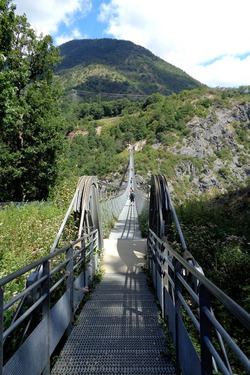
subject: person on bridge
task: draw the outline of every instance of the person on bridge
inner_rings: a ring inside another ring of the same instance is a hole
[[[131,205],[134,205],[135,196],[134,191],[135,190],[131,189],[129,197]]]

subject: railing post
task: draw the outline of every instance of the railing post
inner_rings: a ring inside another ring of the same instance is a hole
[[[151,237],[151,233],[149,232],[147,240],[147,263],[149,271],[152,272],[151,265],[151,259],[150,261],[151,255],[150,245]]]
[[[162,242],[161,249],[161,260],[160,258],[161,264],[161,301],[162,317],[164,318],[165,305],[164,290],[164,262],[165,264],[164,255],[164,246]]]
[[[87,274],[88,280],[88,285],[92,280],[92,251],[91,234],[88,238],[88,242],[87,253],[89,253],[87,260],[86,258],[87,264],[87,270],[88,270]]]
[[[94,242],[93,233],[91,233],[89,238],[90,244],[90,267],[91,281],[93,280],[94,268],[94,258],[93,249],[94,245],[93,240]]]
[[[70,314],[70,318],[69,325],[67,329],[67,334],[69,335],[72,329],[73,321],[74,317],[73,298],[73,285],[74,281],[73,264],[74,264],[73,259],[73,246],[71,245],[67,251],[66,255],[66,259],[69,259],[66,269],[66,271],[68,275],[66,286],[67,291],[69,288],[69,296]]]
[[[156,238],[153,237],[153,244],[152,261],[152,273],[153,283],[156,290],[157,292],[157,266],[156,268],[157,262],[157,242]]]
[[[83,287],[87,285],[86,282],[86,252],[85,243],[85,239],[83,239],[81,243],[81,257],[83,261],[82,264],[83,277],[83,281],[84,283]]]
[[[95,233],[95,239],[96,247],[95,245],[96,250],[94,258],[95,266],[95,270],[94,274],[96,274],[98,270],[98,252],[100,244],[99,243],[99,231],[98,229]]]
[[[43,263],[43,276],[48,276],[42,284],[42,293],[47,295],[46,299],[44,301],[42,308],[42,313],[43,317],[46,321],[47,333],[46,338],[47,342],[46,353],[47,358],[46,359],[46,364],[43,370],[42,374],[45,375],[49,375],[50,373],[50,263],[48,260]]]
[[[158,272],[159,266],[158,259],[160,263],[160,253],[159,244],[158,240],[155,239],[155,266],[154,264],[155,272],[155,288],[157,292],[157,297],[158,295],[158,291],[159,293],[158,286],[159,288],[158,277]],[[159,296],[158,299],[160,299]],[[159,275],[160,277],[160,272]]]
[[[205,307],[210,310],[210,294],[206,287],[205,286],[201,284],[200,287],[199,293],[200,315],[200,335],[201,357],[201,374],[204,375],[208,375],[212,374],[212,356],[206,345],[205,340],[204,342],[204,337],[207,337],[210,341],[211,337],[211,331],[212,325],[210,321],[204,312],[203,308]]]
[[[175,290],[174,294],[175,302],[175,334],[176,352],[177,374],[180,374],[179,361],[179,355],[181,348],[181,344],[179,341],[179,337],[180,331],[178,322],[178,318],[182,320],[182,307],[180,299],[178,297],[178,293],[182,293],[182,285],[178,277],[178,274],[181,274],[181,263],[177,260],[175,258],[174,273],[174,280]]]
[[[3,308],[4,304],[4,300],[3,295],[4,297],[4,292],[2,288],[0,288],[0,375],[2,375],[3,367],[3,340],[4,322],[4,313]]]
[[[93,278],[96,273],[96,269],[97,269],[96,265],[96,261],[97,247],[95,249],[95,245],[97,232],[95,232],[92,236],[92,280]],[[95,250],[95,254],[94,252]]]

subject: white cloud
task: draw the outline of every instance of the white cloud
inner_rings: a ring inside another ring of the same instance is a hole
[[[201,81],[205,81],[207,85],[213,87],[217,86],[226,87],[234,87],[244,85],[250,85],[250,55],[244,59],[240,59],[239,57],[231,56],[226,56],[221,59],[209,65],[205,66],[200,65],[194,67],[190,69],[190,73],[192,76],[196,76],[197,79]]]
[[[38,34],[43,33],[44,35],[57,32],[59,24],[62,22],[68,26],[74,22],[74,17],[76,12],[80,12],[83,18],[91,9],[92,5],[91,0],[44,0],[40,1],[28,0],[16,0],[14,1],[17,6],[17,13],[21,14],[25,13],[30,24],[36,30]]]
[[[82,39],[87,38],[87,35],[82,35],[82,34],[79,29],[75,28],[76,29],[73,29],[71,33],[68,34],[66,33],[61,34],[55,37],[55,43],[56,45],[60,45],[69,41],[76,39]]]
[[[195,78],[209,85],[215,85],[221,81],[226,85],[233,84],[250,84],[249,74],[250,68],[250,62],[249,58],[242,60],[234,56],[250,52],[248,22],[250,7],[250,0],[238,0],[237,3],[226,0],[212,0],[208,1],[194,0],[156,0],[149,2],[142,0],[111,0],[102,4],[99,19],[109,23],[106,32],[116,38],[130,40],[149,49],[158,56],[182,69]],[[219,56],[228,56],[210,65],[202,66],[202,64]]]
[[[95,24],[95,13],[100,5],[99,21],[105,22],[106,35],[121,39],[129,40],[148,49],[158,56],[178,67],[200,81],[210,86],[224,85],[225,86],[250,85],[250,58],[241,59],[237,56],[250,54],[249,35],[249,26],[250,0],[238,0],[237,3],[229,0],[156,0],[152,1],[140,0],[13,0],[17,5],[18,14],[26,13],[28,20],[37,33],[52,34],[57,46],[71,39],[86,38],[86,31],[81,33],[81,27],[88,25],[95,26],[97,31],[100,25]],[[74,25],[75,21],[87,16],[91,15],[90,23],[84,22]],[[87,37],[97,38],[95,34]],[[89,29],[94,30],[94,26]]]

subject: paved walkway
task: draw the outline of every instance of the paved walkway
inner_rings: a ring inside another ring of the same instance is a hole
[[[130,206],[126,204],[109,238],[104,241],[105,250],[103,260],[103,266],[105,273],[101,282],[93,293],[92,298],[85,305],[78,319],[78,323],[74,328],[65,345],[57,362],[52,371],[52,375],[104,374],[121,375],[158,375],[175,374],[169,355],[162,329],[159,323],[158,309],[154,301],[154,297],[148,287],[145,274],[141,269],[145,262],[146,241],[142,239],[140,234],[135,206]]]
[[[131,206],[128,199],[115,225],[110,234],[109,239],[104,239],[104,249],[103,266],[105,274],[116,273],[139,273],[146,262],[145,256],[146,254],[146,240],[142,238],[139,226],[137,212],[135,206]]]
[[[128,199],[114,227],[111,232],[109,239],[112,240],[118,239],[127,240],[129,239],[132,240],[142,239],[138,221],[138,217],[135,205],[131,205],[129,200]]]

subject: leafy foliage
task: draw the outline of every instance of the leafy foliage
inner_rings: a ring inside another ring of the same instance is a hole
[[[182,223],[182,228],[187,244],[189,250],[204,269],[205,275],[242,306],[246,309],[250,309],[249,300],[246,293],[246,289],[250,283],[250,266],[248,248],[250,238],[248,229],[250,222],[249,200],[250,190],[248,187],[241,190],[232,192],[227,195],[211,200],[190,200],[181,205],[178,210],[179,218]]]
[[[199,200],[190,200],[179,206],[177,210],[182,229],[188,249],[201,266],[207,278],[209,279],[248,312],[250,311],[249,289],[250,279],[249,243],[250,239],[249,233],[250,217],[249,202],[250,204],[250,188],[248,187],[243,189],[219,196],[211,200],[206,197]],[[238,345],[249,356],[249,337],[247,337],[246,330],[218,301],[214,301],[212,304],[216,317]],[[228,351],[230,362],[233,368],[234,373],[247,374],[229,350]],[[177,236],[174,243],[174,248],[178,249]],[[178,250],[182,252],[180,245]]]
[[[58,153],[62,151],[63,139],[63,126],[58,116],[60,112],[59,106],[61,93],[54,81],[53,70],[59,61],[59,51],[54,47],[51,36],[37,37],[24,16],[13,16],[13,6],[9,8],[9,2],[4,2],[0,14],[0,22],[4,32],[1,36],[1,44],[8,40],[8,46],[2,51],[1,58],[0,85],[0,143],[1,147],[0,156],[0,197],[1,201],[12,200],[18,201],[47,198],[50,186],[54,184],[57,173],[57,166],[56,162]]]

